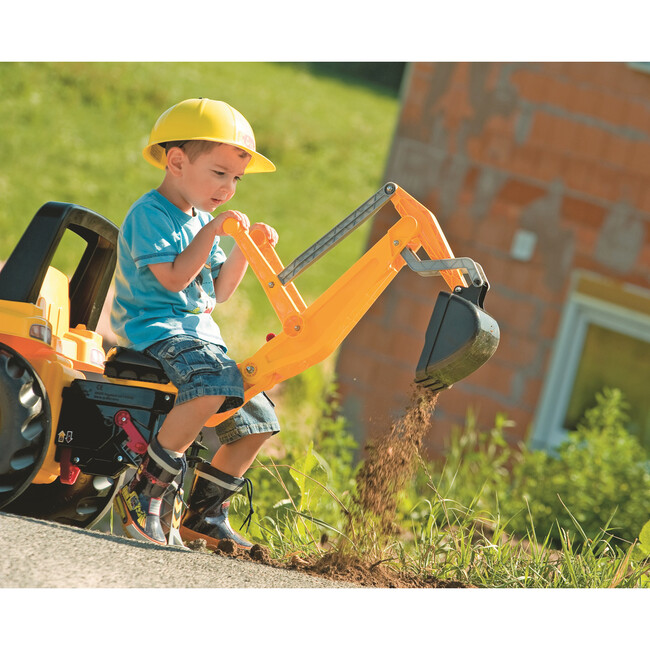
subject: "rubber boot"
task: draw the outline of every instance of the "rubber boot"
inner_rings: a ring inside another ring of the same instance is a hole
[[[168,454],[154,437],[150,444],[133,479],[121,489],[115,499],[125,532],[129,537],[164,545],[168,544],[160,520],[160,512],[164,494],[169,489],[178,489],[172,484],[178,476],[184,474],[185,458],[174,458]]]
[[[248,549],[252,547],[251,543],[233,530],[228,519],[229,499],[232,495],[240,491],[245,485],[248,489],[250,511],[245,523],[250,520],[253,513],[252,502],[252,487],[249,479],[234,477],[221,471],[206,463],[198,463],[195,469],[195,481],[190,495],[186,514],[180,528],[180,535],[185,542],[201,539],[205,540],[208,549],[216,550],[221,540],[231,540],[239,549]]]

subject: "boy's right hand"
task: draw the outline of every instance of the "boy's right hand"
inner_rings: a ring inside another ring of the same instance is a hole
[[[250,222],[246,214],[233,210],[228,210],[217,215],[213,220],[215,231],[215,236],[222,236],[226,235],[223,229],[223,224],[227,219],[231,218],[235,219],[245,230],[250,230]]]

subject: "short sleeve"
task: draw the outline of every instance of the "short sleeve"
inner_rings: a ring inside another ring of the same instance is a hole
[[[227,258],[225,253],[219,244],[219,238],[215,238],[215,242],[212,249],[210,258],[211,274],[213,280],[218,276],[220,271],[223,264]]]
[[[172,218],[163,210],[154,205],[150,204],[146,206],[137,206],[129,215],[124,234],[125,239],[130,249],[133,260],[137,268],[141,268],[147,265],[168,262],[173,262],[181,250],[181,241],[175,230]]]

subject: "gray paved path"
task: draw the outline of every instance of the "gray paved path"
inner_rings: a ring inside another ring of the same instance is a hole
[[[200,552],[161,547],[100,532],[82,530],[54,523],[0,513],[0,588],[231,588],[348,588],[352,585],[312,577],[293,571],[269,567],[255,562],[222,557]]]

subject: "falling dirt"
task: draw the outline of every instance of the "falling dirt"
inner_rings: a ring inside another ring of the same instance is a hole
[[[417,468],[422,440],[427,432],[438,395],[414,385],[409,406],[403,417],[394,422],[389,433],[366,446],[366,456],[356,478],[357,487],[348,516],[346,535],[353,542],[352,546],[343,543],[336,549],[314,558],[294,556],[285,561],[271,559],[268,549],[257,544],[248,550],[238,549],[229,540],[223,540],[213,553],[259,562],[273,567],[301,571],[312,575],[374,588],[448,588],[471,587],[471,585],[450,581],[441,581],[431,577],[416,576],[395,570],[384,558],[362,558],[358,552],[359,542],[370,537],[379,545],[396,534],[394,521],[400,492],[413,477]]]
[[[425,389],[415,386],[412,391],[410,405],[403,417],[393,423],[389,434],[379,438],[366,446],[366,458],[356,477],[357,493],[354,497],[348,524],[348,534],[358,538],[359,530],[363,533],[367,532],[369,516],[373,517],[378,525],[378,530],[381,535],[391,535],[394,531],[394,523],[399,493],[413,477],[417,467],[422,440],[429,428],[430,421],[438,396]]]

